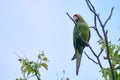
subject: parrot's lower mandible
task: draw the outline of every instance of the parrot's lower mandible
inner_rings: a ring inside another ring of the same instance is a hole
[[[80,14],[75,14],[73,17],[73,18],[77,25],[75,25],[73,32],[73,43],[75,51],[75,53],[72,59],[72,60],[76,59],[76,75],[78,75],[79,71],[79,69],[81,61],[83,50],[86,46],[85,42],[89,42],[90,36],[90,30],[87,23],[85,21],[82,17],[83,16],[78,15]]]

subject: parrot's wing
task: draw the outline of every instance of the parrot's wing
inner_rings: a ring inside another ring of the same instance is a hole
[[[91,34],[90,29],[89,32],[88,41],[86,42],[89,42]]]

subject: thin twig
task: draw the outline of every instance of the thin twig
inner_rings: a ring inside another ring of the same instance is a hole
[[[94,14],[94,15],[94,26],[95,24],[94,28],[97,33],[97,35],[101,38],[99,39],[103,39],[103,38],[100,34],[97,27],[97,22],[96,17],[97,19],[96,15],[97,14]],[[95,12],[96,13],[95,8],[94,10]]]
[[[105,20],[104,27],[105,27],[107,23],[111,18],[114,8],[115,7],[112,7],[111,12],[109,16],[106,21]]]
[[[103,68],[99,58],[101,56],[96,55],[96,54],[90,45],[88,45],[88,46],[93,54],[96,58],[98,62],[98,66],[99,65],[102,70]],[[101,51],[101,53],[102,53],[102,52]]]
[[[66,13],[70,19],[74,22],[75,25],[78,29],[78,26],[75,20],[70,16],[68,12],[66,12]]]
[[[15,51],[14,54],[15,54],[21,59],[22,59],[21,55],[20,57]]]
[[[96,11],[94,7],[90,1],[88,0],[86,0],[86,2],[91,12],[93,12],[96,16]]]
[[[36,75],[34,74],[30,76],[27,76],[27,79],[32,77]]]
[[[35,70],[35,75],[37,79],[37,80],[41,80],[38,76],[36,71]]]
[[[96,53],[94,51],[90,45],[88,43],[88,46],[93,54],[94,54],[95,57],[97,57]]]
[[[93,28],[95,27],[91,26],[88,28],[92,28],[95,29]]]
[[[101,54],[102,54],[103,50],[101,47],[101,50],[98,55],[99,58]]]
[[[102,70],[103,68],[101,62],[98,56],[97,59],[99,65]],[[103,75],[104,75],[104,74],[103,73]]]
[[[98,64],[98,62],[97,62],[93,59],[89,57],[85,51],[84,52],[88,59],[89,59],[96,64]]]

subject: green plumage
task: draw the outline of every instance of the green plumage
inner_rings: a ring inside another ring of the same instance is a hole
[[[73,43],[75,51],[75,55],[73,56],[72,60],[76,59],[76,75],[78,75],[80,65],[81,61],[81,57],[82,57],[83,50],[85,47],[86,46],[84,42],[82,41],[88,42],[90,38],[90,32],[89,28],[87,24],[82,17],[83,16],[78,15],[80,14],[75,14],[73,17],[77,24],[78,25],[74,27],[73,36]]]

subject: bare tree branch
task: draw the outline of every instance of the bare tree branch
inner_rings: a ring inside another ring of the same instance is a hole
[[[37,71],[35,71],[35,75],[37,79],[37,80],[41,80],[37,74]]]
[[[109,56],[110,52],[109,51],[108,40],[107,35],[103,26],[102,28],[105,40],[106,46],[107,56],[110,67],[112,76],[112,80],[115,80],[114,75],[114,74],[111,61]]]
[[[98,55],[99,58],[101,54],[102,54],[103,50],[101,47],[101,50]]]
[[[90,1],[88,0],[86,0],[86,2],[91,12],[92,12],[96,15],[97,15],[96,12],[95,8],[94,7]]]
[[[96,18],[99,17],[99,14],[97,14],[95,8],[89,0],[86,0],[86,2],[90,10],[94,15],[94,29],[97,33],[97,35],[101,38],[99,39],[103,39],[103,37],[101,36],[97,27],[97,22]],[[100,21],[101,23],[101,20]]]
[[[95,29],[93,28],[95,27],[91,26],[88,28],[92,28]]]
[[[84,52],[88,59],[90,59],[92,61],[96,64],[98,64],[98,62],[97,62],[93,59],[89,57],[85,51]]]
[[[78,29],[78,25],[77,24],[71,16],[70,16],[68,12],[66,12],[66,13],[70,19],[74,22],[75,25]]]
[[[109,56],[110,52],[109,52],[108,39],[107,35],[108,31],[105,31],[105,26],[108,21],[109,19],[110,21],[110,17],[111,18],[114,7],[111,9],[111,11],[110,16],[108,18],[105,22],[103,26],[101,26],[103,32],[106,45],[106,49],[107,53],[108,62],[110,66],[112,76],[112,80],[115,80],[114,73],[111,61]]]
[[[106,21],[105,20],[104,27],[105,27],[107,23],[111,18],[114,8],[113,6],[110,13],[110,14]]]
[[[94,29],[97,33],[97,35],[101,38],[99,39],[103,39],[103,38],[100,34],[97,27],[97,22],[96,17],[97,19],[96,14],[94,14],[94,26],[95,24]]]
[[[101,35],[99,33],[98,28],[97,30],[96,17],[97,17],[99,23],[100,23],[103,33],[104,38],[106,45],[106,49],[107,53],[105,54],[107,54],[108,62],[110,66],[112,76],[112,80],[115,80],[114,75],[114,74],[111,62],[109,55],[109,50],[108,43],[108,39],[107,35],[108,31],[105,31],[105,27],[108,22],[111,18],[114,8],[115,7],[112,8],[109,16],[106,20],[104,24],[102,22],[99,16],[99,14],[97,14],[95,8],[90,1],[91,0],[86,0],[86,2],[90,10],[94,15],[94,20],[95,28],[94,28],[101,40],[102,39],[103,39]],[[102,51],[102,49],[97,58],[99,60],[99,56],[101,55]],[[99,63],[101,61],[97,62]],[[100,65],[101,67],[103,66],[101,65]],[[94,54],[94,53],[93,52],[93,54]],[[95,55],[95,57],[96,57],[96,56]]]
[[[98,62],[98,66],[99,65],[102,70],[103,68],[99,58],[101,56],[99,56],[102,52],[101,50],[98,56],[97,54],[96,54],[90,45],[88,45],[88,46],[93,54],[96,58]]]

